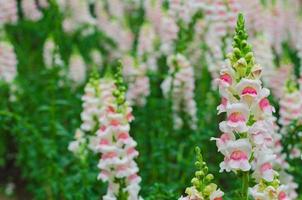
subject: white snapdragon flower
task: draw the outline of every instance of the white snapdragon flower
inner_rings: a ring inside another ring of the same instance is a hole
[[[21,6],[23,10],[23,12],[26,18],[28,18],[30,20],[37,21],[41,19],[43,15],[42,14],[40,10],[38,8],[36,4],[35,0],[22,0],[21,2]]]
[[[194,99],[194,94],[195,84],[193,68],[191,66],[189,62],[184,56],[180,54],[176,54],[169,57],[168,56],[169,75],[164,81],[161,86],[164,94],[167,99],[171,93],[172,103],[173,101],[172,108],[175,128],[177,129],[181,128],[183,124],[182,117],[179,113],[183,110],[190,118],[189,126],[193,129],[197,129],[197,110],[196,103]]]
[[[74,54],[72,54],[69,60],[69,68],[68,75],[70,79],[71,80],[78,85],[82,84],[85,82],[86,78],[86,65],[81,55],[76,53]]]

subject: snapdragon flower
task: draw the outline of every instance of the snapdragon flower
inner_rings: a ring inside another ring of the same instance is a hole
[[[69,65],[68,76],[72,82],[73,81],[76,85],[80,85],[83,84],[86,78],[86,65],[82,57],[79,53],[73,53],[70,57],[69,61]]]
[[[254,171],[252,175],[257,185],[252,189],[250,189],[250,194],[256,199],[258,199],[258,193],[264,193],[268,190],[276,190],[280,195],[282,191],[279,187],[278,174],[273,168],[273,161],[276,156],[274,153],[272,145],[274,144],[273,140],[275,133],[273,127],[273,118],[272,114],[274,109],[270,104],[267,98],[269,94],[269,90],[263,87],[260,79],[262,70],[261,66],[255,63],[255,59],[252,50],[251,45],[247,43],[248,35],[245,30],[243,14],[239,14],[233,46],[233,52],[228,54],[229,62],[220,72],[220,77],[215,81],[218,83],[219,91],[222,97],[222,103],[218,107],[219,113],[226,113],[226,120],[221,122],[219,126],[223,133],[220,138],[213,138],[216,142],[218,149],[224,156],[224,160],[220,165],[221,171],[232,171],[242,174],[244,190],[242,192],[242,198],[248,198],[248,193],[250,170]],[[269,197],[265,193],[264,197]],[[262,182],[265,182],[263,187]]]
[[[144,63],[140,63],[132,57],[130,56],[125,56],[123,60],[124,60],[124,63],[123,74],[127,83],[128,83],[128,89],[126,94],[126,98],[129,102],[130,105],[144,106],[146,103],[146,98],[149,96],[150,92],[150,87],[149,78],[146,73],[147,73],[147,68],[145,64]]]
[[[149,54],[154,53],[155,53],[155,44],[157,37],[156,38],[156,33],[152,24],[149,24],[147,23],[143,25],[142,26],[140,30],[138,41],[138,45],[137,49],[139,57],[140,56],[152,56]]]
[[[194,13],[192,13],[193,9],[190,8],[190,2],[187,0],[169,0],[169,8],[168,12],[170,16],[171,16],[175,19],[179,19],[187,23],[189,23]]]
[[[69,144],[68,149],[72,152],[77,156],[84,158],[88,151],[87,147],[88,147],[95,152],[95,143],[94,145],[95,137],[88,134],[93,133],[97,130],[99,125],[98,118],[101,112],[101,107],[102,105],[100,95],[100,91],[104,89],[106,91],[103,86],[103,80],[100,80],[96,71],[93,71],[89,80],[84,89],[84,93],[82,97],[82,107],[83,109],[80,116],[82,122],[79,128],[75,132],[74,136],[74,140]],[[106,93],[110,93],[113,91],[114,87]],[[111,86],[113,86],[113,82],[112,84]]]
[[[50,5],[49,4],[48,0],[39,0],[37,1],[39,6],[42,8],[46,8]]]
[[[103,59],[102,55],[100,51],[96,49],[93,49],[90,53],[90,57],[92,61],[93,64],[99,69],[101,68],[103,63]]]
[[[197,110],[196,103],[194,99],[194,93],[195,85],[194,74],[193,69],[188,60],[181,54],[175,54],[177,55],[172,55],[168,57],[169,74],[162,84],[161,87],[166,98],[171,98],[172,102],[172,107],[174,123],[174,128],[177,129],[181,128],[183,125],[183,119],[181,115],[180,117],[180,112],[183,111],[191,118],[189,124],[192,130],[197,129]]]
[[[266,14],[265,27],[264,25],[265,31],[269,37],[269,40],[274,49],[276,53],[280,55],[282,52],[282,42],[286,39],[287,31],[285,17],[286,16],[282,4],[282,2],[278,0],[274,3],[272,2],[270,3],[268,12]]]
[[[265,86],[269,87],[271,86],[271,82],[276,73],[275,71],[276,71],[274,64],[274,60],[275,58],[272,50],[271,45],[266,35],[260,35],[256,37],[255,36],[251,42],[253,46],[255,54],[255,57],[258,62],[260,65],[261,66],[265,66],[265,68],[263,68],[263,73],[262,78],[265,85]]]
[[[101,153],[101,157],[97,167],[102,171],[99,174],[98,178],[108,183],[108,188],[107,193],[102,199],[115,200],[123,198],[130,200],[135,200],[142,199],[139,195],[140,185],[141,179],[138,175],[138,167],[134,159],[138,156],[138,152],[135,148],[137,144],[129,134],[130,128],[129,123],[134,119],[132,115],[132,110],[125,98],[125,87],[122,80],[122,70],[120,66],[114,80],[116,88],[112,94],[103,94],[107,97],[113,94],[113,96],[105,101],[102,99],[103,104],[101,110],[99,121],[100,127],[97,133],[98,143],[96,147],[96,150]]]
[[[224,193],[219,189],[218,188],[216,184],[212,183],[214,177],[212,174],[208,173],[208,168],[205,163],[199,148],[197,146],[196,151],[196,156],[197,160],[195,164],[197,169],[195,173],[195,177],[191,180],[192,185],[193,186],[186,188],[185,192],[187,196],[183,197],[183,196],[178,199],[181,200],[222,200]]]
[[[163,54],[168,55],[174,52],[174,42],[178,37],[179,28],[174,18],[173,18],[168,15],[164,15],[161,20],[159,32],[159,34],[161,41],[161,45],[160,49]]]
[[[17,63],[18,63],[14,49],[13,45],[8,41],[4,41],[6,40],[0,42],[0,80],[2,80],[7,83],[12,83],[15,78],[17,74]]]
[[[148,20],[153,26],[154,27],[156,32],[159,32],[164,14],[162,9],[162,5],[163,1],[161,0],[145,0],[144,3],[144,8],[146,15],[146,17]]]
[[[53,39],[54,38],[49,38],[45,41],[43,51],[43,57],[46,68],[50,69],[56,66],[60,66],[61,68],[64,64],[64,61],[63,61],[59,52],[59,50],[58,45],[56,45]]]
[[[105,9],[106,5],[101,1],[97,1],[95,5],[95,12],[97,16],[96,23],[98,29],[102,31],[117,44],[118,49],[112,53],[114,53],[113,57],[116,58],[116,57],[120,57],[124,54],[129,52],[131,50],[133,43],[134,37],[132,33],[126,25],[125,27],[125,22],[120,18],[118,19],[114,18],[114,12],[112,13],[109,12]]]
[[[107,193],[101,198],[105,200],[116,200],[120,199],[135,200],[143,200],[139,195],[141,179],[138,174],[139,169],[134,159],[138,156],[138,152],[135,148],[137,144],[129,134],[130,128],[130,123],[134,118],[132,114],[132,110],[125,98],[125,92],[126,88],[123,84],[121,66],[119,66],[117,74],[114,79],[107,75],[100,80],[95,70],[85,88],[85,93],[82,98],[83,102],[83,110],[81,114],[82,125],[76,131],[75,136],[75,140],[69,144],[68,149],[85,161],[88,149],[96,153],[100,154],[100,159],[97,166],[100,170],[97,178],[108,183]]]
[[[36,21],[40,20],[43,16],[41,12],[38,8],[36,4],[35,0],[23,0],[21,1],[21,5],[23,12],[24,16],[30,20],[35,21]]]
[[[95,20],[90,13],[89,8],[89,2],[85,0],[73,0],[71,1],[63,0],[58,2],[61,11],[65,14],[63,23],[63,27],[65,32],[70,33],[75,31],[79,29],[84,25],[95,25],[96,21]]]
[[[209,70],[214,81],[219,75],[219,71],[224,64],[225,57],[227,52],[231,49],[231,40],[227,39],[233,34],[232,32],[235,26],[236,22],[236,16],[239,10],[240,5],[237,1],[210,0],[204,8],[205,13],[205,17],[206,29],[207,29],[205,37],[206,44],[208,49],[206,53],[206,58]]]
[[[294,69],[292,64],[282,64],[279,68],[275,69],[274,74],[270,80],[270,86],[273,94],[276,98],[280,99],[282,96],[284,92],[284,87],[288,79],[291,78],[292,74]]]
[[[238,2],[240,6],[240,10],[245,14],[247,27],[250,35],[255,36],[259,31],[263,31],[265,23],[266,18],[265,20],[266,15],[264,7],[262,4],[262,2],[258,0],[253,1],[245,0],[240,0],[242,1],[238,1]],[[255,53],[257,52],[255,49]]]
[[[296,83],[292,80],[288,80],[288,81],[284,89],[283,95],[280,99],[280,108],[279,112],[280,116],[279,122],[284,128],[284,126],[288,126],[290,124],[295,120],[297,120],[301,119],[302,115],[301,111],[302,105],[302,95],[301,93],[295,84]]]
[[[8,0],[1,0],[0,3],[0,28],[3,24],[10,23],[14,24],[16,23],[18,19],[17,10],[17,3],[16,1]]]
[[[146,64],[148,70],[153,71],[157,71],[157,60],[160,54],[157,50],[156,45],[156,43],[159,39],[154,26],[152,23],[146,23],[144,24],[143,24],[140,30],[137,45],[137,51],[139,62],[142,62]]]

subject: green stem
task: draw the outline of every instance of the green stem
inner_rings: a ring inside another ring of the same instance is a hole
[[[249,172],[243,172],[242,179],[242,200],[247,200],[249,199],[248,195],[249,181]]]

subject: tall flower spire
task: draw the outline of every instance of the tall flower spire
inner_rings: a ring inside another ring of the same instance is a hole
[[[257,185],[250,190],[250,195],[257,199],[276,199],[280,195],[287,195],[279,185],[278,174],[273,168],[273,160],[277,157],[273,152],[274,137],[276,133],[274,131],[274,119],[272,113],[274,109],[267,98],[271,92],[268,89],[263,87],[260,79],[261,75],[262,69],[255,61],[254,55],[252,51],[252,47],[247,41],[248,35],[245,29],[245,23],[243,15],[239,13],[233,43],[233,51],[227,56],[229,60],[228,65],[221,69],[220,76],[217,81],[219,86],[219,91],[222,97],[222,103],[218,107],[219,113],[226,112],[226,120],[220,123],[219,127],[223,134],[218,138],[213,138],[216,142],[218,149],[224,156],[224,160],[220,165],[221,171],[234,172],[242,177],[242,182],[241,199],[249,199],[248,189],[250,185],[249,180],[252,175]],[[276,198],[269,198],[271,190]],[[260,198],[261,195],[265,197]]]
[[[138,152],[135,148],[137,144],[129,134],[130,128],[129,124],[133,119],[132,110],[125,98],[126,87],[125,87],[122,76],[122,65],[119,63],[114,81],[115,88],[112,93],[104,93],[101,98],[110,97],[112,98],[102,99],[103,104],[99,119],[100,128],[97,132],[98,142],[96,146],[96,150],[101,153],[101,158],[99,162],[98,167],[101,171],[98,178],[109,183],[107,193],[103,198],[105,200],[115,200],[119,199],[132,200],[137,200],[142,198],[138,195],[140,188],[139,184],[142,180],[138,175],[138,167],[134,159],[138,156]],[[105,91],[101,91],[102,94]]]
[[[174,129],[180,129],[183,125],[183,119],[180,112],[185,112],[190,119],[189,123],[191,129],[195,130],[197,127],[197,110],[196,103],[194,99],[194,94],[195,84],[193,68],[185,56],[181,54],[174,55],[168,56],[169,75],[164,81],[161,86],[165,97],[170,97],[172,100],[172,106],[174,125]]]
[[[129,134],[130,128],[130,123],[134,118],[132,114],[132,110],[125,98],[126,88],[122,76],[122,66],[119,62],[116,73],[113,80],[111,74],[104,77],[100,79],[97,70],[93,71],[89,81],[85,88],[85,93],[82,98],[83,102],[83,110],[81,114],[82,124],[75,134],[75,140],[70,143],[68,149],[76,154],[80,159],[86,159],[88,148],[94,152],[100,154],[100,158],[97,167],[101,170],[97,177],[108,184],[107,194],[103,196],[102,200],[139,200],[143,199],[139,195],[141,178],[138,175],[138,167],[134,159],[138,156],[138,152],[135,148],[137,144]]]

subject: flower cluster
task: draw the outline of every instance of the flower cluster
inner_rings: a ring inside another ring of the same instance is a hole
[[[223,65],[226,54],[231,47],[231,40],[229,40],[232,33],[234,27],[236,23],[236,16],[239,11],[239,5],[237,1],[211,0],[204,8],[206,15],[205,15],[207,31],[205,37],[208,50],[206,54],[206,57],[209,69],[212,75],[213,79],[218,78],[219,74],[220,67]]]
[[[246,22],[248,29],[250,35],[255,36],[264,29],[266,19],[265,19],[267,14],[268,13],[264,12],[264,7],[263,7],[261,2],[257,0],[256,1],[242,0],[243,1],[239,1],[241,13],[242,12],[244,13],[246,18]]]
[[[221,171],[233,171],[237,173],[241,172],[245,176],[249,176],[250,169],[254,171],[252,175],[257,184],[254,188],[250,190],[253,197],[257,199],[262,199],[258,194],[267,196],[263,193],[270,192],[271,188],[277,191],[277,195],[282,193],[279,187],[278,173],[273,169],[273,162],[276,157],[273,151],[274,139],[274,119],[272,115],[274,109],[267,98],[269,94],[269,89],[263,88],[260,80],[262,68],[255,63],[255,59],[252,52],[251,45],[247,43],[248,36],[245,30],[243,14],[240,14],[238,18],[232,53],[228,54],[229,64],[221,70],[220,76],[217,80],[219,87],[219,91],[222,97],[222,103],[218,107],[219,113],[226,112],[227,119],[219,124],[220,129],[223,133],[219,138],[215,138],[218,149],[224,156],[224,160],[220,165]],[[248,180],[245,177],[244,181]]]
[[[21,1],[21,5],[23,12],[24,16],[28,19],[33,21],[37,21],[41,19],[43,15],[41,12],[38,8],[36,4],[35,0],[23,0]]]
[[[188,187],[185,192],[188,195],[185,197],[180,197],[179,200],[222,200],[222,196],[225,194],[219,189],[218,189],[216,184],[212,183],[212,181],[214,178],[213,174],[208,173],[208,168],[205,163],[199,148],[197,146],[196,151],[197,157],[196,155],[197,160],[195,164],[198,171],[195,172],[195,177],[191,180],[192,186],[193,187]]]
[[[169,75],[164,81],[161,86],[164,94],[166,98],[171,98],[172,102],[172,107],[174,123],[175,129],[180,129],[183,125],[183,121],[182,116],[179,115],[181,111],[185,112],[190,118],[190,126],[193,130],[197,128],[197,115],[196,117],[197,112],[196,103],[194,99],[194,91],[195,87],[194,74],[193,69],[188,60],[181,54],[177,54],[169,57],[167,63],[169,67]]]
[[[286,83],[283,93],[279,101],[280,108],[279,111],[280,118],[279,119],[279,123],[282,127],[281,129],[282,139],[284,143],[287,143],[285,152],[288,154],[288,158],[290,159],[301,158],[301,151],[299,147],[300,146],[299,142],[295,142],[300,140],[301,134],[296,129],[301,123],[302,115],[300,110],[302,107],[302,96],[301,92],[298,88],[297,82],[293,79],[289,79]],[[288,140],[291,141],[292,142],[288,142]]]
[[[76,85],[80,85],[84,83],[86,79],[86,65],[82,57],[79,53],[74,53],[70,56],[69,63],[69,68],[68,75],[69,79],[75,83]]]
[[[43,50],[43,57],[46,68],[48,68],[49,69],[54,67],[55,66],[63,66],[64,64],[64,63],[59,53],[59,51],[58,47],[54,41],[53,38],[48,38],[45,42]]]
[[[6,41],[1,41],[0,44],[0,80],[2,80],[8,83],[12,83],[17,73],[17,60],[14,48],[10,42]]]
[[[123,85],[121,68],[118,69],[115,80],[115,84],[116,88],[113,92],[113,96],[110,97],[111,94],[106,93],[102,95],[107,100],[102,99],[103,104],[99,118],[100,127],[97,133],[98,143],[96,146],[96,150],[101,153],[101,158],[99,162],[98,167],[101,171],[98,178],[109,183],[107,194],[102,198],[107,200],[126,199],[136,200],[141,199],[138,194],[140,189],[139,182],[140,184],[141,179],[138,175],[138,167],[134,159],[138,156],[138,151],[135,149],[136,143],[129,134],[130,128],[129,124],[133,119],[132,110],[127,101],[125,101],[125,88]]]
[[[287,126],[293,122],[295,120],[301,119],[302,115],[301,111],[302,107],[302,95],[298,88],[293,80],[288,80],[288,81],[285,87],[285,91],[284,91],[279,103],[280,104],[280,108],[279,112],[280,116],[279,123],[283,126]]]
[[[124,56],[124,65],[123,74],[127,83],[128,83],[128,89],[126,95],[127,100],[129,101],[130,105],[144,106],[146,103],[146,99],[148,95],[149,97],[150,91],[150,87],[149,78],[146,74],[147,70],[146,65],[140,64],[142,65],[138,65],[138,63],[134,58],[130,56],[126,56],[125,58]]]
[[[89,8],[89,2],[84,0],[71,0],[73,1],[66,0],[62,0],[57,2],[59,6],[62,13],[64,13],[65,17],[63,23],[63,27],[65,32],[70,33],[75,31],[81,28],[82,26],[87,25],[93,25],[95,24],[95,20],[90,13]]]
[[[281,135],[279,134],[275,135],[274,142],[274,152],[276,155],[276,157],[273,164],[273,167],[278,171],[279,175],[280,184],[283,184],[282,189],[288,199],[295,199],[297,198],[297,194],[296,189],[297,189],[299,184],[295,183],[293,176],[287,172],[289,168],[289,165],[286,160],[286,154],[282,152],[284,151],[281,141]]]
[[[266,87],[267,86],[268,87],[272,85],[270,84],[274,76],[277,75],[276,72],[274,64],[274,55],[270,44],[267,36],[263,35],[258,35],[257,37],[253,38],[253,40],[251,42],[253,46],[255,54],[255,57],[260,66],[266,66],[263,68],[262,77],[263,81]]]
[[[100,153],[101,157],[97,166],[101,170],[97,178],[108,183],[108,187],[107,194],[103,196],[103,200],[108,200],[127,199],[136,200],[140,199],[139,194],[141,178],[138,175],[138,167],[134,159],[138,156],[138,152],[135,148],[137,144],[129,134],[130,128],[130,123],[134,118],[132,114],[132,110],[125,98],[125,90],[121,73],[121,67],[119,67],[115,80],[107,76],[101,79],[94,75],[90,78],[89,82],[85,88],[85,93],[82,98],[83,102],[83,110],[81,114],[82,123],[80,127],[76,132],[74,141],[69,144],[69,149],[75,153],[80,157],[84,158],[87,153],[87,146],[96,153]]]
[[[150,71],[157,71],[157,59],[159,55],[158,54],[155,47],[156,40],[158,39],[155,30],[154,26],[150,23],[150,25],[147,21],[141,28],[139,33],[137,51],[138,57],[140,61],[141,62],[146,63],[147,67]]]
[[[81,119],[82,123],[80,127],[75,131],[74,141],[70,142],[68,149],[76,155],[80,157],[84,157],[87,153],[87,144],[89,139],[91,142],[90,144],[91,150],[95,150],[94,144],[95,138],[93,137],[87,138],[88,133],[94,133],[97,129],[99,125],[98,118],[100,114],[101,106],[101,100],[100,95],[101,87],[103,90],[103,84],[101,84],[101,80],[99,80],[98,75],[94,72],[86,85],[84,89],[84,94],[82,97],[82,102],[83,100],[82,107],[83,109],[81,113]],[[109,93],[112,93],[113,89],[110,90]],[[113,86],[113,83],[110,85]]]
[[[270,79],[270,86],[273,94],[276,98],[280,99],[282,96],[284,92],[284,87],[288,79],[291,78],[293,71],[293,65],[291,64],[282,64],[279,68],[275,69],[273,75]]]
[[[15,24],[18,19],[17,12],[17,2],[15,1],[7,0],[3,0],[1,1],[0,2],[0,26],[7,23],[11,23]]]
[[[114,14],[118,13],[120,14],[124,13],[122,9],[124,8],[118,5],[123,3],[119,1],[110,1],[111,9],[107,10],[106,11],[106,7],[105,2],[99,1],[97,1],[95,6],[95,10],[97,17],[96,22],[98,29],[102,31],[116,43],[118,48],[115,52],[114,51],[112,57],[117,57],[121,56],[125,53],[127,53],[131,50],[133,43],[134,37],[132,33],[126,25],[125,27],[125,23],[122,17],[120,18],[114,18]],[[113,9],[116,7],[114,5],[118,6],[118,10],[122,10],[121,13],[120,13]],[[111,10],[112,12],[109,11]]]

